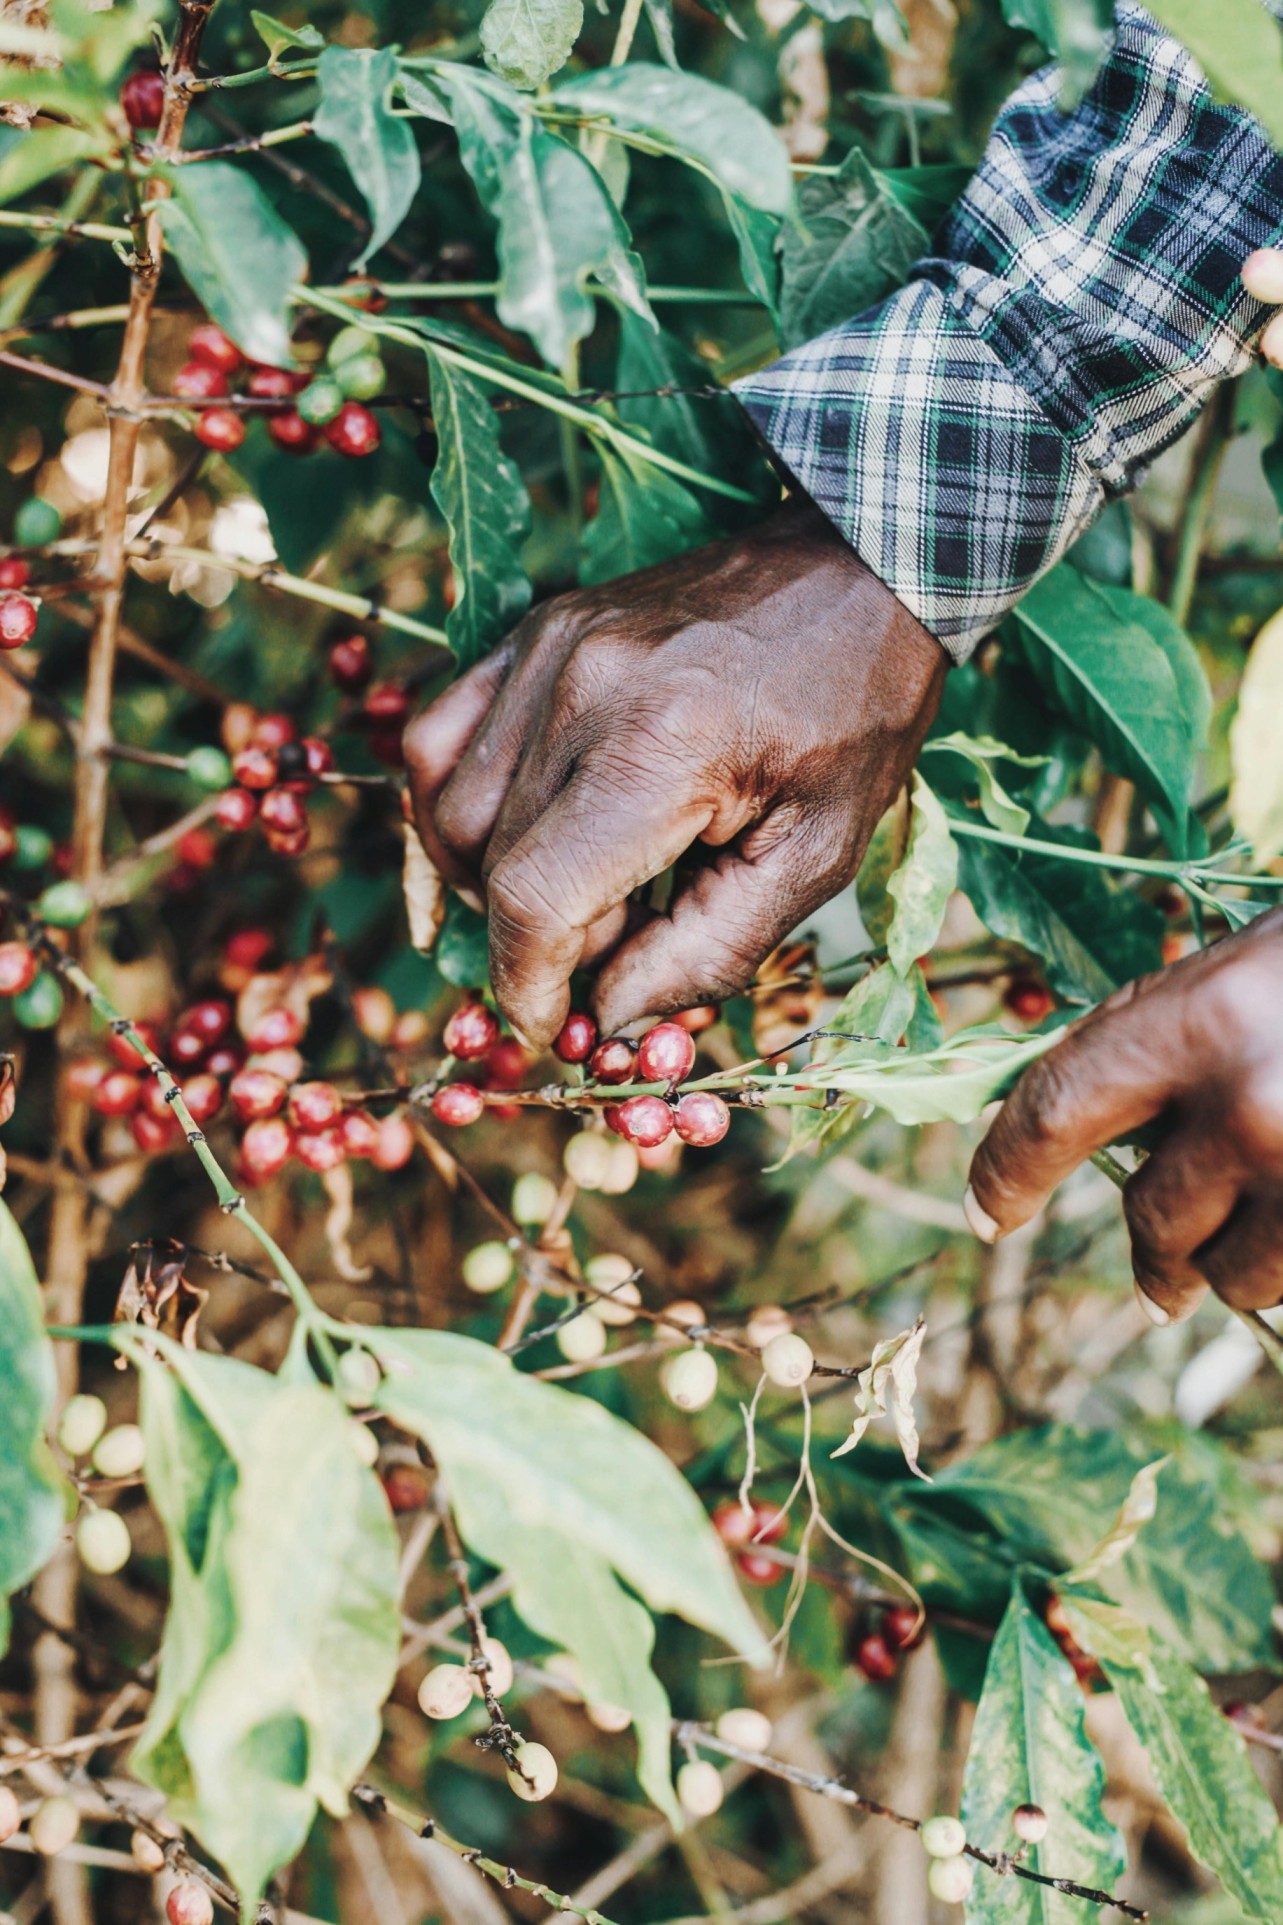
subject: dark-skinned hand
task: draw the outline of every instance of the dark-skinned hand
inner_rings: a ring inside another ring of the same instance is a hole
[[[1034,1217],[1054,1187],[1094,1151],[1151,1124],[1158,1142],[1123,1191],[1139,1299],[1153,1321],[1164,1323],[1190,1315],[1209,1286],[1237,1309],[1264,1309],[1283,1302],[1283,910],[1279,908],[1201,953],[1128,985],[1077,1024],[1018,1081],[973,1160],[966,1208],[973,1228],[988,1242]]]
[[[853,877],[872,829],[907,777],[938,703],[947,662],[943,651],[808,502],[792,503],[742,536],[543,605],[409,725],[405,748],[420,835],[447,875],[483,891],[489,917],[492,986],[505,1016],[532,1045],[547,1045],[568,1014],[571,971],[597,965],[594,1010],[605,1034],[638,1017],[705,1003],[741,989],[778,940]],[[690,854],[662,914],[638,910],[631,893]]]

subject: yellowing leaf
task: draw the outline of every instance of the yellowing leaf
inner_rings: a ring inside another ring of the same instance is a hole
[[[898,974],[906,976],[916,960],[930,950],[939,934],[950,896],[957,883],[958,852],[941,803],[917,770],[913,776],[911,833],[906,855],[887,882],[887,892],[896,905],[887,936],[888,958]]]
[[[1236,829],[1250,840],[1256,864],[1263,864],[1283,853],[1283,755],[1280,751],[1280,719],[1283,715],[1283,610],[1262,628],[1251,650],[1240,687],[1238,708],[1230,733],[1232,772],[1230,810]]]
[[[1155,1516],[1158,1498],[1157,1479],[1169,1459],[1165,1456],[1143,1467],[1134,1477],[1126,1499],[1109,1531],[1084,1561],[1065,1575],[1065,1584],[1090,1584],[1123,1558],[1133,1545],[1142,1526]]]

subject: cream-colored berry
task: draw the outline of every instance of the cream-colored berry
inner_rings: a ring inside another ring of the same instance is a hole
[[[960,1856],[934,1859],[928,1868],[928,1885],[932,1894],[944,1903],[962,1904],[971,1891],[974,1878],[973,1866],[968,1859]]]
[[[621,1327],[633,1322],[641,1300],[641,1291],[635,1276],[635,1265],[621,1253],[599,1253],[589,1260],[584,1269],[585,1280],[596,1291],[609,1293],[594,1299],[593,1311],[605,1324]]]
[[[925,1851],[933,1858],[944,1860],[958,1855],[967,1841],[965,1829],[959,1819],[950,1815],[937,1815],[923,1822],[920,1833],[920,1840]]]
[[[563,1151],[563,1167],[567,1175],[582,1188],[595,1191],[600,1189],[609,1176],[612,1154],[611,1140],[599,1131],[583,1130],[570,1138]]]
[[[814,1364],[814,1355],[808,1342],[797,1333],[782,1333],[772,1338],[761,1351],[761,1365],[766,1376],[774,1384],[783,1388],[798,1388],[810,1377]]]
[[[793,1328],[793,1320],[788,1311],[777,1305],[762,1305],[752,1312],[745,1327],[746,1340],[756,1349],[761,1350],[777,1336],[790,1334]]]
[[[142,1469],[145,1459],[145,1443],[142,1430],[137,1424],[127,1423],[112,1427],[103,1434],[93,1451],[92,1460],[93,1469],[102,1477],[117,1479],[137,1475]]]
[[[52,1857],[75,1841],[80,1828],[80,1814],[75,1802],[68,1796],[60,1794],[46,1799],[39,1805],[29,1821],[28,1832],[34,1851],[43,1857]]]
[[[520,1770],[508,1770],[509,1785],[519,1797],[530,1802],[542,1801],[550,1796],[557,1784],[558,1768],[552,1753],[544,1745],[531,1742],[516,1746],[515,1756]]]
[[[489,1294],[503,1288],[515,1275],[515,1259],[507,1243],[492,1239],[475,1246],[465,1256],[462,1266],[462,1275],[466,1288],[478,1294]]]
[[[632,1144],[620,1138],[610,1143],[610,1159],[599,1185],[601,1193],[611,1195],[625,1194],[633,1188],[637,1180],[640,1164],[636,1149]]]
[[[164,1848],[150,1834],[137,1828],[131,1835],[130,1846],[131,1854],[142,1871],[154,1875],[164,1869],[166,1862]]]
[[[703,1306],[693,1300],[679,1300],[663,1307],[666,1322],[656,1324],[654,1334],[659,1341],[668,1344],[678,1344],[686,1341],[679,1329],[673,1327],[676,1323],[687,1330],[703,1327],[708,1318]]]
[[[607,1346],[607,1332],[601,1317],[586,1309],[557,1332],[557,1343],[562,1354],[569,1362],[582,1363],[593,1361],[603,1354]]]
[[[99,1575],[111,1575],[123,1568],[133,1551],[128,1525],[117,1512],[105,1509],[87,1510],[79,1521],[76,1531],[76,1548],[81,1561],[88,1570]]]
[[[360,1462],[371,1468],[377,1463],[379,1452],[378,1440],[368,1425],[354,1418],[350,1423],[349,1435],[353,1450]]]
[[[1012,1828],[1018,1838],[1025,1844],[1036,1845],[1044,1840],[1049,1828],[1047,1815],[1041,1807],[1031,1802],[1015,1808],[1012,1815]]]
[[[555,1210],[558,1199],[558,1187],[551,1179],[539,1172],[526,1172],[517,1179],[512,1192],[511,1212],[517,1223],[528,1226],[537,1226],[546,1223]]]
[[[21,1810],[17,1797],[9,1785],[0,1785],[0,1844],[4,1844],[18,1832],[22,1822]]]
[[[502,1698],[512,1687],[515,1675],[513,1661],[505,1645],[499,1639],[488,1636],[482,1639],[482,1651],[487,1661],[489,1689],[494,1697]],[[485,1696],[479,1674],[472,1673],[476,1695]]]
[[[628,1728],[632,1721],[632,1714],[622,1707],[601,1703],[590,1703],[585,1706],[585,1713],[590,1723],[601,1732],[612,1735],[621,1733]]]
[[[716,1766],[706,1759],[692,1759],[683,1764],[676,1775],[675,1786],[679,1802],[684,1812],[691,1817],[701,1819],[713,1815],[721,1806],[724,1796],[722,1777]]]
[[[417,1695],[420,1708],[426,1716],[440,1721],[456,1718],[474,1702],[474,1676],[464,1665],[443,1662],[430,1669],[421,1682]]]
[[[713,1400],[718,1386],[718,1370],[714,1358],[704,1349],[691,1349],[670,1358],[662,1368],[661,1383],[667,1398],[680,1410],[694,1412],[704,1408]]]
[[[1283,305],[1283,250],[1272,248],[1260,248],[1249,255],[1243,265],[1241,278],[1245,289],[1257,300],[1273,305]]]
[[[99,1396],[79,1392],[70,1398],[64,1408],[58,1425],[57,1440],[63,1450],[73,1458],[85,1455],[91,1452],[105,1431],[108,1415],[106,1405]]]
[[[717,1721],[715,1729],[718,1736],[727,1742],[747,1751],[764,1752],[769,1748],[772,1732],[772,1722],[761,1712],[750,1707],[738,1707],[723,1713]]]

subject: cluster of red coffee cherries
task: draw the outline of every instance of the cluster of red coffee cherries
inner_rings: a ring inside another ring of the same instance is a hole
[[[341,390],[343,368],[315,379],[306,372],[249,363],[234,342],[215,324],[206,322],[195,327],[187,339],[188,359],[173,379],[173,393],[181,400],[202,403],[195,426],[196,438],[213,451],[228,454],[241,446],[247,434],[247,411],[216,404],[231,394],[233,381],[243,378],[245,395],[265,404],[267,431],[277,445],[291,453],[309,454],[324,440],[339,453],[352,458],[370,455],[380,446],[381,432],[376,415],[359,399],[346,397]],[[315,402],[304,398],[315,391]]]
[[[871,1682],[888,1682],[896,1674],[901,1654],[916,1648],[925,1634],[925,1628],[914,1608],[905,1602],[887,1606],[880,1614],[876,1628],[867,1630],[856,1645],[854,1656],[855,1667]]]
[[[34,637],[38,621],[38,603],[23,591],[29,582],[29,565],[19,557],[0,558],[0,649],[7,651],[17,649],[29,643]]]
[[[246,831],[258,822],[263,828],[269,847],[277,853],[290,856],[302,854],[311,839],[306,798],[323,776],[334,768],[334,756],[327,742],[316,736],[299,737],[293,720],[283,713],[257,714],[250,710],[231,733],[244,738],[233,753],[232,772],[236,783],[219,794],[214,813],[219,826],[233,832]]]
[[[713,1525],[722,1541],[731,1552],[735,1566],[746,1582],[763,1588],[773,1586],[786,1576],[787,1566],[769,1554],[769,1547],[783,1539],[788,1521],[785,1513],[770,1503],[753,1499],[746,1506],[737,1500],[728,1500],[717,1507],[712,1515]]]
[[[331,680],[342,693],[360,699],[360,719],[367,731],[371,750],[379,760],[394,768],[403,766],[402,733],[409,716],[412,700],[409,688],[399,678],[374,681],[375,661],[371,643],[363,633],[353,633],[334,642],[329,649],[328,664]],[[453,578],[446,576],[447,587]]]
[[[652,1026],[635,1045],[621,1036],[598,1041],[596,1024],[585,1012],[572,1012],[551,1047],[567,1065],[586,1065],[591,1084],[613,1086],[650,1082],[666,1085],[666,1094],[640,1093],[603,1108],[606,1126],[642,1151],[658,1151],[674,1134],[687,1145],[710,1148],[727,1134],[731,1113],[725,1101],[713,1092],[696,1090],[678,1095],[678,1087],[694,1067],[696,1048],[693,1034],[716,1019],[717,1011],[710,1006]],[[501,1040],[498,1019],[485,1004],[473,1000],[454,1013],[447,1024],[443,1040],[448,1054],[460,1062],[487,1059]],[[487,1106],[482,1090],[473,1082],[462,1080],[444,1084],[432,1097],[432,1111],[437,1120],[452,1127],[475,1123]]]
[[[1104,1675],[1096,1659],[1079,1645],[1073,1635],[1068,1616],[1059,1598],[1053,1595],[1048,1599],[1043,1615],[1048,1631],[1069,1663],[1081,1687],[1089,1693],[1104,1682]]]

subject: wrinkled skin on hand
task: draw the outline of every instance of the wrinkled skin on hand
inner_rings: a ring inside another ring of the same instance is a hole
[[[482,889],[490,919],[492,985],[505,1016],[532,1044],[547,1044],[567,1015],[571,971],[598,964],[594,1008],[604,1034],[635,1018],[716,1000],[742,988],[779,939],[853,877],[872,829],[907,777],[938,703],[947,663],[943,651],[808,502],[792,503],[746,534],[543,606],[409,725],[405,747],[420,833],[448,876]],[[630,905],[630,894],[677,862],[683,865],[663,914]]]
[[[1153,1123],[1158,1144],[1126,1185],[1124,1201],[1142,1307],[1160,1324],[1190,1315],[1210,1285],[1235,1309],[1264,1309],[1283,1302],[1283,909],[1277,909],[1199,954],[1131,983],[1067,1032],[1066,1039],[1029,1069],[1008,1098],[972,1162],[968,1214],[985,1240],[1018,1228],[1041,1208],[1053,1188],[1096,1149]]]

